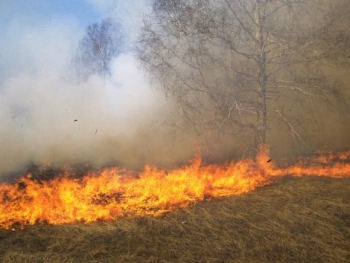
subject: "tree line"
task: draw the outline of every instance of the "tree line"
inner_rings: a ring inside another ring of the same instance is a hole
[[[312,137],[309,132],[322,118],[319,113],[325,108],[338,112],[346,117],[350,106],[344,95],[348,83],[329,74],[329,70],[344,70],[350,67],[350,21],[348,17],[350,10],[350,2],[346,0],[168,0],[154,0],[152,4],[152,13],[144,17],[140,35],[136,45],[138,58],[144,68],[159,83],[166,94],[174,99],[181,110],[181,119],[174,121],[174,125],[192,130],[199,135],[209,133],[219,136],[232,136],[245,143],[253,156],[261,144],[268,144],[274,131],[284,132],[290,137],[296,147],[308,147]],[[93,74],[106,75],[110,74],[110,61],[121,52],[122,41],[120,27],[116,22],[109,18],[87,27],[86,33],[80,42],[75,61],[80,79],[85,80]]]
[[[120,26],[116,21],[111,18],[105,18],[99,23],[95,23],[88,26],[85,33],[79,43],[77,51],[73,59],[73,61],[75,72],[75,77],[78,82],[85,81],[91,76],[95,74],[102,76],[106,76],[111,74],[110,69],[112,59],[118,56],[122,49],[122,39]]]
[[[347,106],[342,93],[346,84],[328,74],[328,69],[349,67],[350,44],[349,21],[350,1],[305,0],[154,0],[153,5],[153,13],[145,18],[139,42],[138,56],[143,65],[161,84],[165,91],[173,96],[181,107],[184,125],[191,128],[199,134],[206,132],[229,135],[245,141],[248,148],[254,153],[261,145],[271,141],[270,131],[277,129],[290,135],[296,147],[308,147],[308,130],[312,124],[317,124],[322,116],[317,115],[320,108],[327,106],[331,109],[342,110]]]

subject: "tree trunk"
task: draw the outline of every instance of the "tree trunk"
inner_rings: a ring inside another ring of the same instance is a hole
[[[265,50],[264,24],[265,17],[261,5],[260,0],[256,0],[254,7],[254,18],[256,26],[256,31],[255,33],[258,51],[256,62],[258,67],[257,80],[258,101],[257,114],[257,125],[256,146],[258,146],[265,143],[266,140],[267,122],[266,92],[267,75],[266,70],[266,58],[267,54]]]

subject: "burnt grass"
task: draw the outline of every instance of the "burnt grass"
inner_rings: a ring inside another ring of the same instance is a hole
[[[341,263],[350,262],[350,178],[340,179],[305,177],[300,178],[285,177],[270,185],[244,195],[215,199],[199,202],[184,210],[180,209],[157,218],[148,217],[117,220],[113,222],[103,222],[86,225],[82,224],[52,226],[48,225],[34,225],[15,231],[0,229],[0,261],[5,263],[26,262],[34,263],[39,262],[147,262],[163,263],[172,262],[211,262],[215,263],[232,262],[286,262],[290,263],[303,262],[337,262]]]

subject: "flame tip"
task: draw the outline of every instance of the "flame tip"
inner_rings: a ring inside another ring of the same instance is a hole
[[[77,222],[86,223],[114,220],[122,217],[143,216],[158,216],[178,208],[185,208],[199,200],[210,200],[217,197],[243,194],[274,182],[277,178],[290,174],[295,176],[310,175],[338,178],[350,176],[350,152],[320,154],[314,158],[309,160],[302,159],[294,165],[283,168],[277,168],[269,155],[268,146],[261,145],[255,161],[251,159],[228,162],[222,165],[212,164],[204,164],[199,154],[195,155],[188,164],[178,169],[166,171],[147,164],[141,173],[132,172],[112,167],[92,171],[88,171],[78,178],[70,174],[68,168],[57,177],[48,177],[41,178],[30,173],[16,180],[13,184],[5,183],[0,185],[0,227],[13,230],[23,228],[27,225],[40,224],[64,224]]]

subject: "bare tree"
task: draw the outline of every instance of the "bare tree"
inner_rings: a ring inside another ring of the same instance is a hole
[[[345,61],[346,56],[339,51],[343,48],[349,46],[349,33],[337,24],[337,18],[350,26],[345,9],[349,10],[350,3],[346,1],[303,0],[154,0],[152,16],[145,18],[139,42],[138,56],[147,70],[161,82],[166,92],[174,96],[181,107],[185,120],[198,132],[208,131],[231,134],[252,142],[250,149],[256,149],[260,144],[268,142],[267,133],[274,128],[289,132],[297,145],[307,145],[307,135],[308,123],[314,123],[318,121],[317,110],[325,103],[333,107],[341,101],[341,93],[342,83],[336,81],[325,73],[328,67],[337,65],[349,66],[349,61]]]
[[[120,26],[110,18],[107,18],[98,23],[87,26],[86,33],[79,43],[78,53],[75,58],[75,64],[77,68],[78,77],[83,80],[86,80],[89,76],[93,74],[106,75],[110,74],[110,63],[112,59],[118,55],[121,51],[122,42],[120,30]]]

